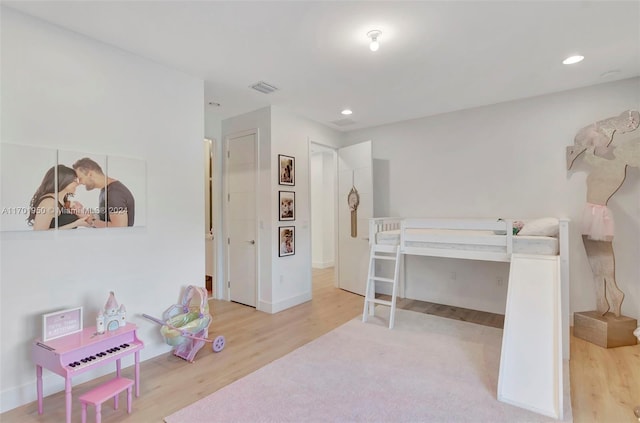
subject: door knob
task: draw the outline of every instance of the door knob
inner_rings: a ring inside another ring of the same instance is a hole
[[[251,241],[246,241],[249,243],[253,245],[255,244],[255,240],[249,240]]]

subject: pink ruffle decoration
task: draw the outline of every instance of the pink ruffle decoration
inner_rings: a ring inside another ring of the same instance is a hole
[[[587,203],[583,211],[582,224],[582,234],[587,235],[589,239],[599,241],[612,241],[614,234],[614,220],[611,211],[604,205]]]

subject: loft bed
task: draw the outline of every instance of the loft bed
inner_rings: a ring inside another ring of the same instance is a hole
[[[386,250],[393,253],[398,246],[402,255],[414,255],[487,261],[511,262],[513,254],[559,257],[563,304],[563,321],[568,329],[569,315],[568,301],[569,295],[569,219],[544,218],[519,221],[498,219],[483,219],[405,218],[386,217],[369,219],[369,243],[376,246],[379,250]],[[513,235],[514,222],[519,222],[522,226],[517,235]],[[568,335],[567,337],[565,356],[568,360]]]
[[[394,246],[399,245],[401,254],[493,261],[510,262],[512,254],[526,254],[560,256],[563,263],[568,265],[568,219],[556,219],[550,218],[522,221],[524,226],[517,235],[513,235],[514,221],[498,219],[427,219],[373,218],[369,222],[369,240],[371,244]]]
[[[369,241],[374,259],[374,251],[410,255],[503,262],[510,262],[509,278],[498,386],[498,400],[559,419],[563,418],[563,367],[563,361],[569,359],[569,220],[550,218],[519,221],[504,219],[461,219],[403,218],[387,217],[369,219]],[[514,236],[514,227],[521,228]]]

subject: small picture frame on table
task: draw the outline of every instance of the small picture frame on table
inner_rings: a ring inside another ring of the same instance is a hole
[[[284,185],[295,186],[295,158],[291,156],[282,155],[278,155],[279,171],[279,184]]]
[[[295,254],[295,226],[285,226],[283,227],[279,227],[279,257],[290,256]]]
[[[291,191],[279,191],[279,221],[295,221],[295,192]]]
[[[77,307],[46,314],[42,315],[42,341],[44,342],[82,331],[83,329],[83,307]]]

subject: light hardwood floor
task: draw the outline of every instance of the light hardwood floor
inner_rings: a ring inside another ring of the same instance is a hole
[[[211,300],[213,319],[209,336],[225,335],[227,343],[224,350],[216,355],[208,345],[199,352],[194,363],[188,363],[170,354],[147,360],[141,364],[141,396],[133,400],[133,414],[127,415],[122,400],[120,410],[113,410],[110,402],[103,407],[102,418],[104,423],[121,422],[161,422],[164,417],[248,374],[361,314],[363,305],[362,297],[333,287],[333,269],[314,270],[313,300],[288,310],[272,315],[258,312],[251,308],[223,301]],[[605,349],[572,337],[571,381],[574,422],[620,423],[637,421],[633,416],[633,407],[640,404],[640,346]],[[0,421],[4,423],[47,422],[63,422],[65,417],[64,393],[58,393],[44,398],[45,413],[38,416],[36,403],[31,403],[0,415]],[[407,309],[499,327],[501,316],[416,301],[401,300],[399,306]],[[74,386],[73,422],[80,421],[80,407],[76,397],[109,377]],[[132,377],[132,368],[122,370],[125,376]],[[90,408],[88,421],[93,422],[93,408]]]

